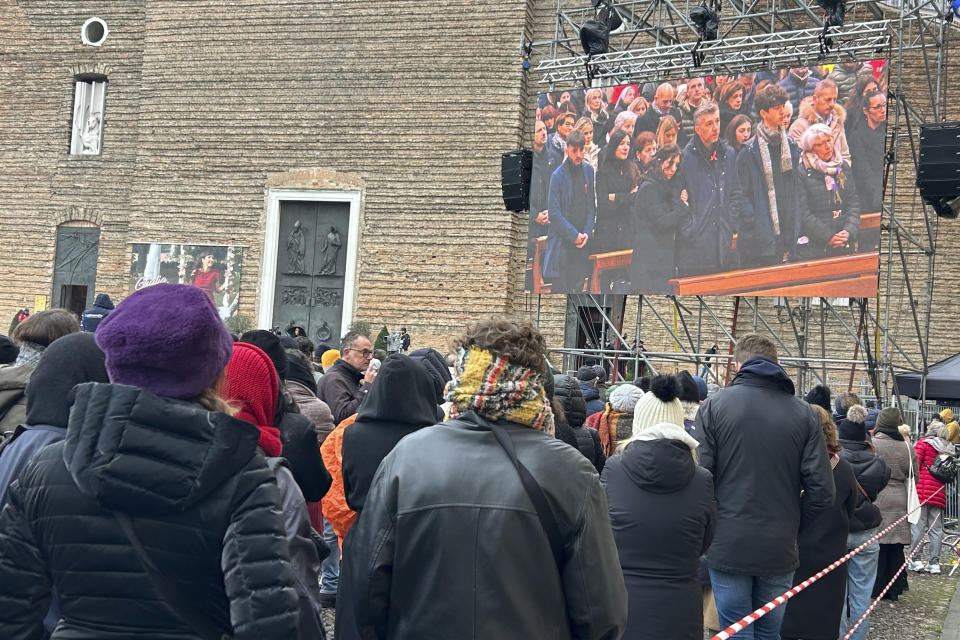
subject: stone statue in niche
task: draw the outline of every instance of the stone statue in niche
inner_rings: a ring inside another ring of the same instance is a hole
[[[338,253],[342,244],[341,236],[335,227],[331,226],[330,231],[321,242],[319,253],[319,265],[318,275],[333,275],[336,273]]]
[[[304,270],[305,240],[300,220],[296,220],[290,233],[287,240],[287,253],[289,269],[290,273],[297,274],[302,274]]]
[[[100,137],[100,130],[101,114],[98,112],[88,111],[87,117],[85,118],[80,132],[81,150],[81,154],[87,154],[94,155],[99,153]]]
[[[316,331],[316,336],[319,341],[325,341],[330,339],[332,335],[332,331],[328,323],[324,320],[322,320]]]

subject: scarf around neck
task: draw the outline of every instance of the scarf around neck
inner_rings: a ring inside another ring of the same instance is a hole
[[[461,373],[449,385],[445,399],[451,402],[450,415],[452,419],[472,410],[487,420],[506,420],[554,435],[554,418],[543,387],[543,375],[538,371],[510,363],[504,358],[493,354],[489,351],[474,347],[459,350],[457,370]]]
[[[831,192],[839,200],[838,188],[844,188],[846,180],[846,176],[843,171],[843,162],[842,158],[835,157],[828,161],[821,160],[814,151],[805,151],[802,155],[802,160],[804,164],[808,169],[815,170],[823,174],[826,189]]]
[[[761,123],[758,129],[757,142],[765,178],[767,189],[769,211],[775,236],[780,236],[779,214],[777,209],[776,196],[772,168],[772,162],[769,148],[770,144],[780,144],[780,166],[782,174],[793,169],[789,145],[784,127],[781,126],[778,130],[769,129],[765,124]]]
[[[19,346],[19,353],[15,362],[15,366],[28,365],[37,365],[45,349],[46,348],[41,345],[27,341],[22,341]]]

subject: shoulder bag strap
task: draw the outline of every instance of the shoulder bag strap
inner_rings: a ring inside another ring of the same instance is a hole
[[[563,541],[554,514],[550,508],[543,490],[526,467],[518,460],[512,440],[504,428],[488,421],[485,425],[492,431],[498,442],[510,458],[518,473],[523,486],[537,513],[542,526],[548,538],[557,568],[561,573],[564,565],[563,557]]]
[[[187,600],[174,584],[150,558],[134,528],[132,520],[128,514],[113,510],[113,515],[130,542],[141,564],[146,571],[151,582],[169,607],[201,637],[205,640],[227,640],[233,636],[218,629],[216,625],[191,602]]]

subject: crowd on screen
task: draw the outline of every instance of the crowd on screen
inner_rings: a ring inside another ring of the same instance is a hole
[[[633,248],[630,266],[600,282],[604,291],[672,292],[669,279],[875,250],[875,234],[859,234],[861,214],[880,212],[885,144],[887,61],[874,61],[690,79],[653,84],[555,92],[540,95],[534,137],[534,164],[530,198],[530,238],[547,236],[541,257],[543,278],[556,291],[581,291],[592,272],[590,255]]]

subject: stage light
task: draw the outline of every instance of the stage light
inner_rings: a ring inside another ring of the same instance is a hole
[[[843,26],[846,11],[845,0],[817,0],[817,4],[824,10],[824,19],[825,27],[838,26]]]
[[[613,32],[617,32],[623,25],[622,19],[609,0],[594,0],[595,19],[586,21],[581,28],[580,37],[584,53],[590,56],[606,53],[609,49],[609,35]]]
[[[700,40],[712,41],[718,39],[719,19],[717,11],[704,4],[693,9],[690,13],[690,17],[696,26],[698,34]]]

